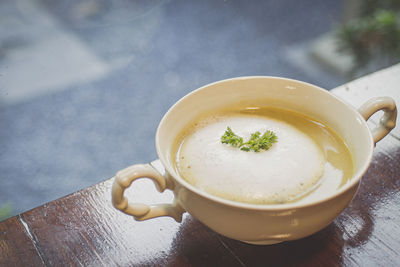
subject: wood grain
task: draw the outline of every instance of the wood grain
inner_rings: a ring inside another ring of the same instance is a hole
[[[26,227],[24,225],[19,216],[15,216],[0,223],[0,266],[44,266],[44,262],[40,255],[40,252],[38,251],[34,241],[27,231]]]

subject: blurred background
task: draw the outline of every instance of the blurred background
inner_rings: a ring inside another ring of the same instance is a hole
[[[199,1],[123,0],[2,0],[0,7],[0,220],[7,218],[111,177],[120,169],[134,163],[145,163],[157,158],[154,145],[154,135],[159,121],[170,106],[187,93],[205,84],[227,78],[249,75],[266,75],[287,77],[313,83],[329,90],[357,77],[400,61],[399,0],[365,1],[272,0],[264,1],[224,0]]]

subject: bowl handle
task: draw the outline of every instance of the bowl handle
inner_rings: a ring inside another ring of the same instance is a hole
[[[158,191],[162,192],[166,189],[172,189],[172,185],[168,183],[168,179],[162,175],[154,168],[149,164],[137,164],[128,167],[118,172],[115,177],[112,188],[112,202],[114,207],[128,215],[132,215],[136,220],[140,221],[162,216],[169,216],[174,218],[177,222],[181,222],[182,218],[182,214],[186,211],[175,201],[171,204],[160,204],[151,206],[140,203],[129,203],[127,198],[124,196],[124,192],[136,179],[143,178],[151,179],[155,184]]]
[[[371,130],[373,138],[375,144],[388,134],[395,126],[396,124],[397,110],[396,105],[393,99],[389,97],[377,97],[369,100],[361,106],[358,110],[363,117],[367,120],[375,113],[380,110],[382,110],[383,114],[377,126]]]

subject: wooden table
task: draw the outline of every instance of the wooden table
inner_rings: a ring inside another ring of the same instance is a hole
[[[185,213],[182,224],[176,223],[173,219],[165,217],[138,223],[132,218],[114,209],[111,204],[110,190],[113,178],[8,219],[0,223],[0,266],[143,266],[265,266],[269,265],[324,266],[352,265],[371,266],[400,266],[400,134],[398,126],[391,134],[378,143],[371,166],[363,178],[358,194],[350,205],[336,220],[323,230],[307,238],[300,240],[268,246],[260,246],[250,245],[226,238],[212,231],[190,215]],[[391,95],[400,105],[400,64],[373,74],[334,89],[333,92],[357,107],[367,99],[373,96]],[[159,198],[150,181],[138,181],[127,193],[130,198],[150,203],[152,199]],[[163,194],[160,202],[165,202],[172,198],[171,194]]]

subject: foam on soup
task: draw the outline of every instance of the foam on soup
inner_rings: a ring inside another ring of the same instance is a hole
[[[174,152],[176,169],[184,179],[201,190],[226,199],[247,203],[264,204],[271,204],[288,203],[296,201],[308,201],[337,189],[352,175],[352,162],[350,154],[345,144],[334,132],[324,125],[298,113],[286,110],[271,108],[249,107],[235,110],[224,110],[211,115],[205,115],[201,117],[185,129],[177,142],[177,148]],[[256,152],[252,151],[246,152],[221,142],[221,138],[228,126],[245,140],[249,140],[251,133],[258,131],[263,133],[267,130],[273,131],[279,139],[271,148],[265,151]]]

